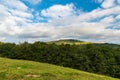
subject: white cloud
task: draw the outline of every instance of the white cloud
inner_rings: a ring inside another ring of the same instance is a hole
[[[106,24],[109,24],[115,21],[113,16],[109,16],[104,18],[99,22]]]
[[[0,6],[0,12],[1,10],[0,15],[0,23],[2,23],[6,17],[9,17],[7,16],[12,15],[5,10],[7,10],[5,6],[1,5]]]
[[[23,3],[19,1],[21,0],[1,0],[0,3],[1,4],[2,4],[7,7],[11,9],[22,10],[20,11],[25,11],[29,8]]]
[[[35,5],[41,2],[43,0],[25,0],[34,5]]]
[[[114,6],[115,6],[115,0],[104,0],[102,4],[102,7],[105,8],[110,8]]]
[[[1,10],[0,15],[0,37],[8,38],[6,37],[10,36],[13,36],[20,32],[21,30],[20,26],[18,25],[23,25],[30,21],[30,20],[26,18],[30,17],[29,18],[33,15],[27,12],[28,7],[23,4],[23,3],[18,0],[9,0],[5,1],[1,0],[0,3],[0,12]]]
[[[65,16],[61,19],[60,19],[57,17],[63,14],[58,14],[57,16],[57,11],[56,10],[52,11],[51,8],[55,6],[53,6],[44,11],[48,14],[43,16],[48,16],[53,18],[51,22],[49,23],[55,27],[57,25],[58,27],[56,29],[56,33],[54,34],[57,34],[56,38],[72,38],[85,39],[95,41],[111,42],[115,42],[113,43],[120,41],[118,40],[119,38],[117,37],[120,37],[118,34],[120,34],[120,30],[116,30],[112,29],[113,26],[114,27],[113,23],[114,24],[120,24],[119,22],[116,22],[116,18],[115,20],[114,15],[119,15],[120,13],[120,6],[116,6],[118,5],[112,7],[112,6],[107,9],[101,9],[99,8],[87,13],[81,12],[80,12],[79,16],[74,14],[71,16],[67,16],[67,17]],[[53,11],[54,13],[55,11],[56,15],[53,15]],[[112,27],[111,28],[111,29],[107,29],[108,27]],[[73,9],[72,7],[70,10]],[[56,7],[55,9],[57,9]]]
[[[0,24],[1,28],[0,29],[0,33],[3,33],[7,35],[14,35],[20,31],[20,28],[18,27],[16,21],[12,18],[14,17],[8,17],[8,18],[4,20],[4,22]]]
[[[66,5],[55,5],[45,10],[42,10],[41,13],[43,16],[53,18],[58,18],[56,19],[61,18],[62,18],[66,17],[71,16],[75,13],[74,9],[74,5],[72,4],[68,4]]]
[[[119,15],[115,17],[117,18],[115,19],[120,19],[120,15]]]
[[[120,20],[119,22],[120,16],[120,6],[118,5],[110,6],[109,8],[103,9],[99,8],[92,11],[91,12],[75,11],[75,7],[74,4],[58,5],[54,5],[50,7],[47,9],[42,10],[41,13],[42,16],[50,18],[50,21],[45,23],[36,23],[33,21],[32,20],[33,17],[38,16],[41,14],[32,15],[32,14],[29,10],[28,12],[28,7],[18,0],[15,0],[16,3],[16,1],[24,7],[15,7],[15,3],[11,0],[11,2],[8,0],[6,3],[4,0],[4,3],[0,3],[0,40],[7,41],[5,40],[11,41],[9,40],[14,41],[16,40],[16,42],[23,41],[28,41],[45,40],[51,40],[63,38],[72,38],[86,40],[103,42],[107,42],[120,43],[119,41],[120,39],[120,30],[115,29],[118,28],[120,28]],[[9,5],[12,4],[14,5]],[[78,13],[77,15],[75,14]]]
[[[25,27],[22,32],[18,34],[18,37],[27,39],[28,37],[28,39],[31,38],[29,39],[34,38],[44,38],[48,37],[49,38],[54,37],[56,33],[55,32],[55,28],[50,26],[48,27],[47,25],[43,24],[44,25],[37,23],[39,24],[35,24],[31,25],[32,24],[28,25],[27,26],[29,27]]]
[[[15,16],[26,18],[32,18],[34,16],[30,13],[25,11],[13,10],[9,10],[9,13],[10,11],[12,15]]]
[[[77,19],[76,17],[74,21],[76,22],[79,21],[79,22],[82,21],[88,21],[95,20],[95,21],[103,18],[107,16],[116,15],[120,14],[120,6],[115,6],[117,7],[113,7],[108,9],[101,9],[99,8],[87,13],[84,13],[84,12],[78,16],[77,15]]]

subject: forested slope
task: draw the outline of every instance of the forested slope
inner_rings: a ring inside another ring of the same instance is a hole
[[[120,48],[119,46],[115,47],[115,45],[113,46],[109,45],[97,44],[86,44],[78,45],[62,44],[58,45],[53,43],[54,44],[42,43],[44,42],[39,42],[31,43],[26,42],[18,44],[10,43],[1,43],[0,46],[0,55],[1,57],[5,57],[15,59],[19,59],[30,60],[39,62],[43,62],[53,64],[62,66],[67,67],[68,67],[81,70],[95,73],[100,74],[101,74],[113,77],[120,78]]]

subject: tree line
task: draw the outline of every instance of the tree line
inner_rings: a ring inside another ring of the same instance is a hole
[[[48,63],[62,66],[67,67],[68,67],[81,70],[95,73],[100,74],[107,75],[113,77],[120,78],[120,47],[115,47],[107,45],[95,44],[89,44],[77,45],[73,45],[65,44],[57,45],[53,43],[52,44],[48,44],[43,42],[37,42],[31,43],[25,42],[23,43],[18,44],[12,43],[0,43],[0,57],[5,57],[15,59],[19,59],[30,60],[35,61]]]

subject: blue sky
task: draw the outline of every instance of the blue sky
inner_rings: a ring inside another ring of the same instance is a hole
[[[46,9],[56,4],[64,5],[68,4],[73,3],[74,5],[77,9],[81,9],[85,11],[90,11],[99,7],[100,7],[101,2],[100,4],[98,1],[94,0],[43,0],[38,3],[34,5],[25,0],[20,0],[23,2],[30,8],[34,8],[35,10],[40,11],[43,9]]]
[[[75,39],[88,41],[97,42],[101,42],[116,43],[120,44],[120,35],[119,37],[120,31],[120,0],[0,0],[0,41],[7,42],[15,42],[15,43],[27,41],[29,42],[40,41],[48,41],[62,39]]]
[[[31,9],[33,9],[35,10],[31,13],[34,15],[38,12],[43,11],[41,10],[46,9],[52,6],[57,5],[63,5],[70,4],[74,4],[75,11],[76,10],[81,10],[85,12],[89,12],[97,8],[102,7],[100,6],[101,2],[94,0],[41,0],[43,1],[39,0],[35,0],[39,2],[34,4],[30,3],[33,2],[31,0],[27,1],[28,0],[20,0]],[[42,22],[46,22],[48,20],[46,19],[44,20],[42,20]],[[35,19],[37,18],[34,18],[34,21],[37,21],[39,21]],[[44,16],[39,15],[42,17]],[[28,2],[30,1],[31,1],[32,2]]]

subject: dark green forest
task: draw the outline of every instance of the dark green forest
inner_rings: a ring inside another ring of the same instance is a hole
[[[52,43],[53,44],[49,44],[42,42],[38,42],[30,43],[26,42],[17,44],[13,43],[2,43],[1,41],[0,46],[0,57],[5,57],[13,59],[19,59],[30,60],[39,62],[43,62],[53,64],[72,68],[77,69],[94,73],[101,74],[113,77],[120,78],[120,47],[117,45],[116,47],[115,45],[113,46],[106,44],[108,45],[98,44],[87,44],[77,45],[63,44],[59,45]]]

